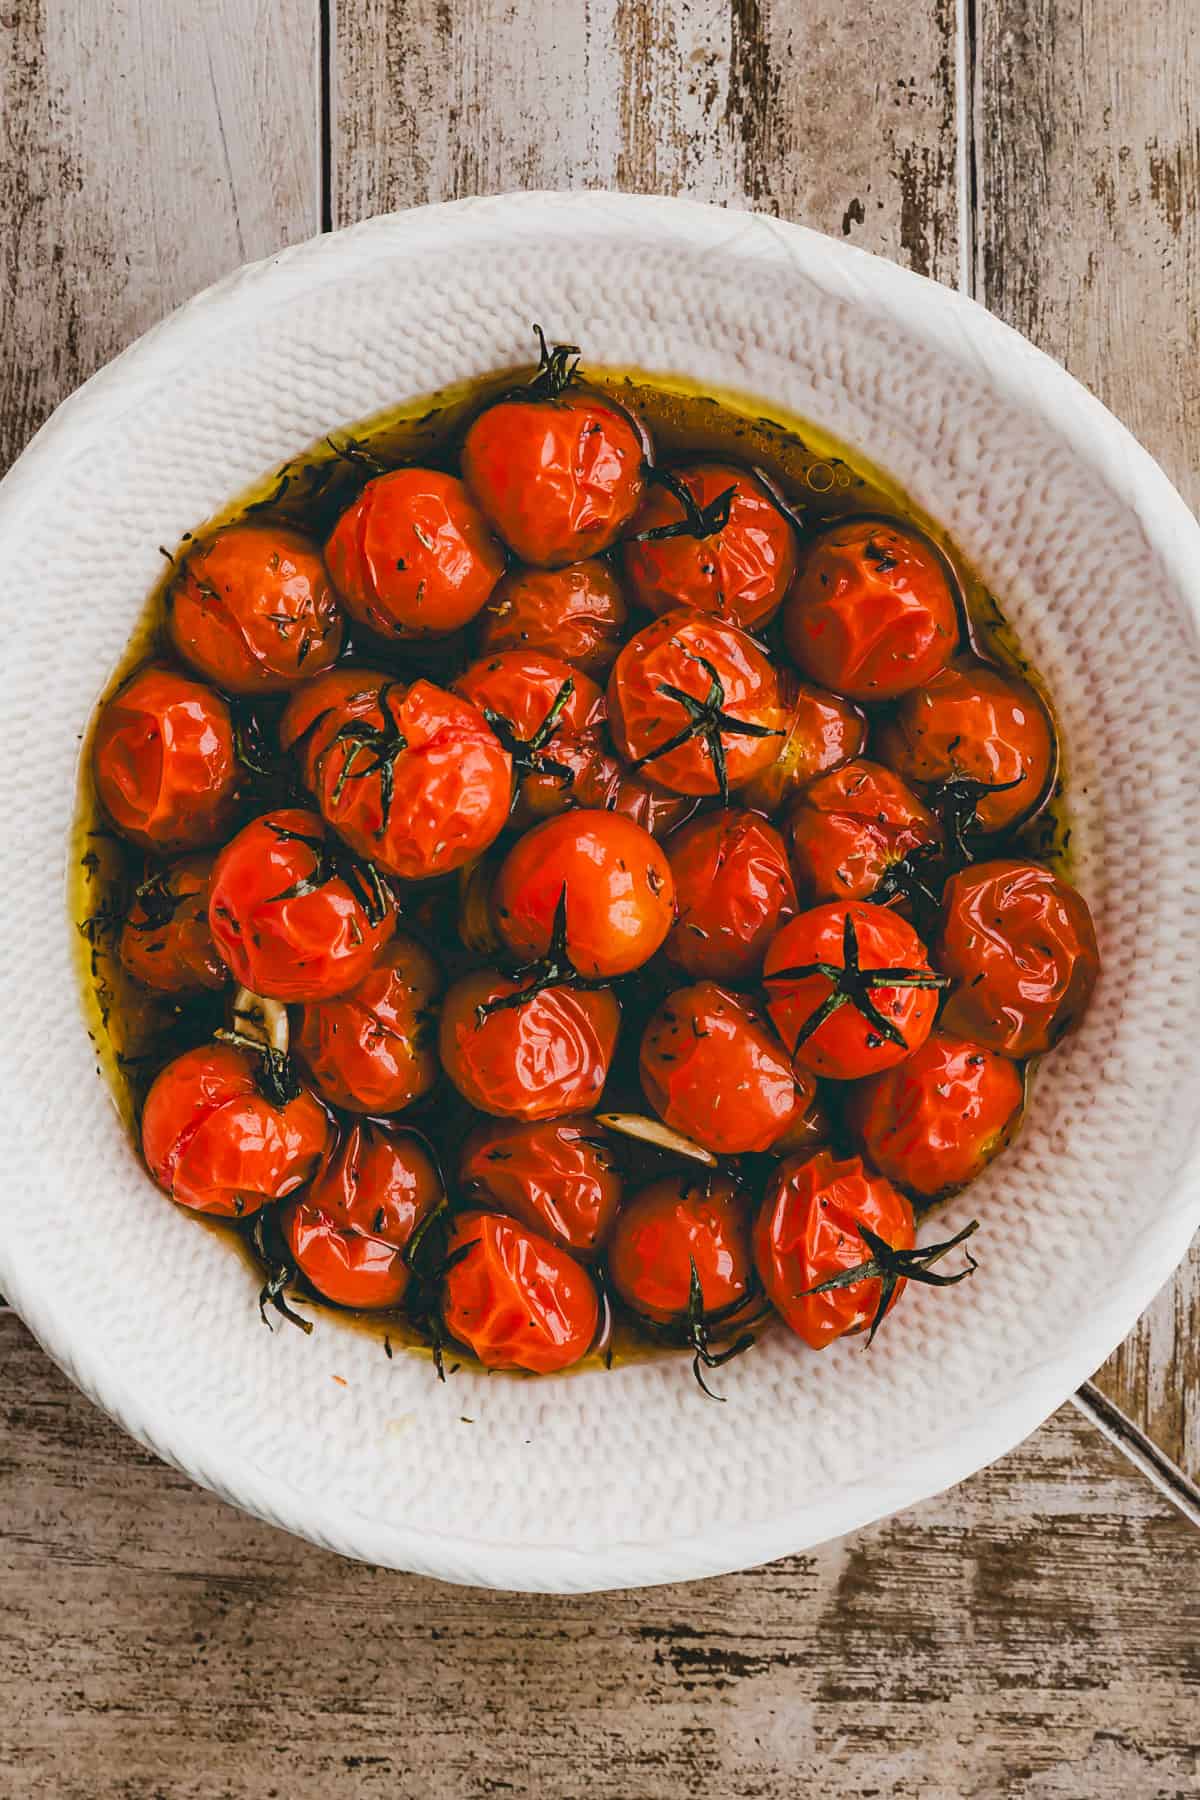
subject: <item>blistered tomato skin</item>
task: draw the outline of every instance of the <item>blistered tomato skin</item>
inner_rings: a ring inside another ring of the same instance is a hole
[[[942,931],[937,948],[938,963],[954,981],[941,1019],[945,1029],[972,1039],[1008,1057],[1019,1059],[1051,1049],[1080,1024],[1089,1004],[1099,970],[1099,951],[1090,911],[1079,892],[1042,865],[1014,860],[1000,860],[971,866],[952,878],[944,891]]]
[[[241,779],[229,708],[209,686],[154,663],[138,671],[104,706],[97,723],[93,747],[93,767],[99,800],[121,834],[141,847],[161,854],[210,846],[227,833],[233,818]]]
[[[316,1089],[329,1103],[352,1112],[383,1114],[399,1112],[432,1090],[441,1071],[436,1050],[435,1004],[442,985],[439,968],[424,947],[406,934],[396,934],[357,986],[334,998],[304,1005],[299,1018],[295,1047]]]
[[[789,1129],[814,1092],[815,1082],[806,1074],[798,1084],[788,1054],[756,1009],[747,1000],[712,982],[705,981],[673,992],[649,1021],[641,1043],[639,1069],[644,1095],[667,1126],[720,1155],[768,1150]]]
[[[796,539],[793,525],[758,476],[733,464],[698,462],[674,468],[668,476],[652,482],[623,549],[623,569],[633,600],[657,615],[685,606],[712,613],[750,631],[762,627],[779,607],[796,571]],[[676,535],[646,536],[679,528]]]
[[[439,1036],[440,1057],[448,1078],[471,1105],[496,1117],[544,1119],[593,1109],[603,1090],[615,1048],[620,1016],[617,1001],[608,989],[589,991],[563,986],[545,988],[516,1003],[495,1007],[497,1001],[513,1002],[523,991],[520,983],[489,971],[469,973],[451,986],[443,1003]]]
[[[892,770],[862,758],[812,782],[791,810],[786,824],[797,890],[806,902],[869,899],[897,862],[941,847],[941,829],[933,815]]]
[[[880,1280],[872,1277],[816,1295],[809,1289],[867,1262],[872,1252],[857,1230],[861,1223],[895,1250],[911,1249],[916,1241],[911,1203],[884,1177],[874,1174],[858,1158],[838,1162],[829,1151],[821,1151],[782,1162],[770,1180],[754,1223],[753,1242],[756,1270],[769,1299],[791,1329],[816,1351],[843,1336],[866,1329],[876,1316],[882,1295]],[[906,1284],[899,1280],[887,1310],[895,1306]]]
[[[181,858],[141,884],[135,894],[120,935],[118,953],[123,967],[143,984],[163,993],[186,994],[224,988],[230,974],[217,952],[208,923],[207,910],[212,857],[202,854]]]
[[[729,1178],[720,1174],[694,1180],[690,1175],[670,1175],[639,1190],[621,1209],[609,1246],[608,1269],[615,1290],[634,1313],[657,1324],[684,1323],[690,1311],[693,1266],[701,1293],[702,1320],[735,1311],[751,1292],[753,1276],[747,1199]]]
[[[499,652],[474,662],[454,682],[453,691],[477,708],[512,756],[519,782],[521,821],[561,812],[571,804],[575,770],[567,759],[583,733],[598,726],[605,717],[604,693],[595,682],[560,658],[543,652],[518,650]]]
[[[370,481],[339,520],[325,548],[325,562],[345,608],[356,621],[385,639],[399,640],[446,635],[469,623],[485,605],[505,569],[504,553],[460,479],[433,469],[401,468]]]
[[[600,1301],[592,1278],[564,1249],[509,1218],[493,1213],[468,1211],[457,1220],[449,1241],[442,1293],[442,1317],[449,1334],[468,1347],[485,1367],[552,1374],[578,1363],[592,1347],[600,1327]]]
[[[664,947],[668,959],[694,977],[736,982],[751,981],[759,974],[770,938],[799,910],[786,850],[780,834],[757,813],[723,808],[691,820],[667,840],[666,848],[675,885],[677,918]]]
[[[265,997],[292,1003],[327,999],[355,987],[364,977],[395,928],[392,899],[359,870],[344,872],[337,846],[318,814],[298,809],[280,809],[250,822],[217,857],[210,884],[209,923],[219,954],[240,984]]]
[[[477,1204],[500,1211],[584,1258],[597,1253],[609,1235],[621,1201],[622,1183],[610,1150],[593,1118],[582,1117],[528,1122],[497,1121],[477,1127],[464,1147],[458,1173],[464,1192]]]
[[[572,804],[586,810],[613,812],[632,821],[660,840],[693,815],[698,803],[695,797],[676,794],[633,772],[612,749],[603,728],[591,728],[571,743],[560,746],[559,754],[574,773],[569,795]]]
[[[770,817],[780,814],[812,780],[861,754],[866,742],[867,730],[865,716],[852,702],[800,679],[787,669],[778,673],[784,735],[777,740],[779,747],[776,759],[739,789],[740,803]]]
[[[973,1181],[1008,1142],[1018,1122],[1024,1098],[1024,1081],[1015,1064],[977,1043],[937,1031],[904,1063],[850,1089],[847,1111],[851,1127],[873,1165],[897,1185],[926,1197],[938,1195]]]
[[[167,617],[171,640],[183,659],[224,691],[244,695],[284,692],[331,666],[341,653],[345,623],[318,547],[300,533],[281,528],[240,524],[227,527],[190,550],[167,595]]]
[[[607,562],[594,558],[553,570],[517,568],[502,578],[480,616],[477,646],[481,658],[507,650],[538,650],[558,657],[598,681],[605,677],[617,655],[626,632],[629,611],[619,582]]]
[[[153,1178],[173,1200],[193,1210],[220,1217],[249,1217],[266,1203],[284,1199],[311,1179],[332,1142],[332,1127],[326,1111],[306,1089],[282,1106],[266,1098],[258,1086],[258,1060],[251,1052],[215,1042],[184,1053],[160,1072],[149,1090],[142,1116],[142,1151]]]
[[[785,643],[798,668],[810,679],[853,700],[872,703],[892,699],[930,681],[954,655],[960,638],[957,606],[944,563],[928,541],[893,520],[851,520],[827,526],[802,547],[796,579],[783,612]]]

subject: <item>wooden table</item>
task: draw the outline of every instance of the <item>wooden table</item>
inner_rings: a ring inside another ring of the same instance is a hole
[[[140,1452],[69,1388],[10,1315],[0,1315],[3,1433],[0,1785],[2,1795],[127,1800],[363,1794],[675,1800],[676,1796],[1026,1796],[1124,1800],[1200,1794],[1200,1253],[1196,1254],[1086,1391],[1016,1452],[951,1494],[812,1554],[712,1584],[572,1601],[466,1592],[346,1564],[242,1518]],[[9,0],[0,10],[4,284],[0,297],[0,456],[11,459],[59,398],[164,312],[237,263],[375,211],[484,190],[586,184],[678,192],[795,217],[966,289],[1066,363],[1128,422],[1195,504],[1200,484],[1200,10],[1185,0],[683,0]]]

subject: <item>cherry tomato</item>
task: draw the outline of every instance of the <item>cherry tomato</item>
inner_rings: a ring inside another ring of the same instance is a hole
[[[592,1109],[602,1093],[615,1047],[620,1017],[618,1003],[609,989],[589,990],[560,985],[529,989],[495,972],[479,971],[462,976],[448,991],[442,1009],[439,1038],[440,1057],[447,1076],[466,1100],[480,1111],[503,1117],[541,1119]]]
[[[458,1172],[464,1191],[475,1203],[499,1210],[579,1255],[587,1256],[599,1250],[611,1230],[622,1197],[622,1183],[609,1147],[594,1120],[584,1117],[526,1122],[498,1122],[481,1125],[467,1138]]]
[[[127,971],[144,984],[160,992],[183,994],[224,987],[230,976],[216,949],[207,919],[208,891],[213,858],[195,854],[178,860],[146,878],[136,891],[117,945],[120,961]]]
[[[317,1291],[336,1304],[361,1310],[391,1308],[399,1304],[409,1284],[409,1270],[403,1253],[421,1224],[443,1203],[444,1194],[438,1170],[422,1141],[411,1134],[390,1130],[375,1121],[363,1121],[350,1126],[302,1199],[285,1209],[280,1224],[296,1264]]]
[[[543,356],[543,367],[530,387],[485,409],[468,428],[462,454],[462,474],[478,505],[508,546],[524,563],[553,568],[596,556],[615,542],[637,510],[644,489],[642,436],[628,414],[596,392],[570,386],[573,372],[557,351]]]
[[[355,987],[335,998],[307,1004],[300,1014],[296,1048],[318,1092],[330,1103],[349,1111],[382,1114],[398,1112],[432,1090],[441,1071],[436,1052],[433,1008],[441,987],[440,971],[429,953],[413,938],[398,933]]]
[[[767,1150],[789,1128],[816,1088],[808,1075],[799,1087],[786,1051],[750,1002],[713,982],[705,981],[673,992],[650,1020],[642,1039],[638,1069],[645,1096],[666,1125],[719,1155]]]
[[[880,1278],[868,1278],[818,1294],[809,1292],[814,1286],[869,1262],[872,1251],[857,1230],[861,1223],[895,1250],[911,1250],[916,1240],[911,1203],[884,1177],[870,1172],[858,1158],[838,1162],[828,1150],[783,1161],[771,1177],[753,1228],[754,1261],[765,1292],[790,1328],[812,1348],[820,1350],[841,1336],[865,1330],[877,1318],[884,1291]],[[905,1284],[901,1279],[888,1301],[888,1311],[899,1297]]]
[[[358,985],[395,929],[393,901],[376,879],[346,857],[317,814],[299,809],[283,809],[263,815],[246,826],[218,856],[210,879],[209,920],[217,950],[240,984],[259,995],[287,1002],[322,1001]]]
[[[581,1360],[591,1348],[599,1330],[601,1314],[598,1294],[592,1278],[564,1249],[505,1216],[488,1212],[466,1212],[456,1222],[450,1240],[442,1293],[442,1317],[447,1330],[488,1368],[523,1369],[542,1374],[557,1372]]]
[[[905,696],[877,736],[878,757],[908,781],[936,787],[943,802],[950,805],[949,822],[957,820],[956,833],[1001,831],[1032,811],[1045,796],[1056,762],[1055,735],[1046,708],[1032,687],[1007,671],[977,661],[944,669],[925,686]]]
[[[342,668],[326,674],[295,695],[282,717],[280,732],[282,747],[298,752],[306,785],[313,791],[322,815],[358,855],[405,879],[422,880],[453,871],[473,859],[494,840],[508,819],[512,793],[512,760],[476,707],[424,679],[407,685],[375,672]]]
[[[787,802],[795,798],[811,780],[860,754],[866,742],[866,721],[855,705],[828,691],[802,682],[787,670],[779,678],[785,731],[776,760],[739,789],[742,804],[769,815],[779,813]]]
[[[916,853],[940,847],[942,831],[933,815],[889,768],[860,758],[810,783],[789,815],[787,829],[797,890],[809,903],[825,900],[862,900],[874,895],[897,864]]]
[[[735,1311],[750,1293],[753,1278],[749,1215],[745,1197],[730,1178],[718,1174],[698,1178],[676,1173],[644,1186],[621,1208],[607,1254],[612,1286],[633,1312],[660,1325],[689,1322],[693,1306],[693,1267],[700,1298],[699,1317],[703,1322]]]
[[[121,834],[144,848],[161,853],[209,846],[226,834],[232,820],[240,778],[230,714],[224,699],[199,682],[156,664],[141,668],[105,705],[96,724],[92,764],[99,798]]]
[[[623,547],[624,570],[633,600],[657,615],[684,606],[715,614],[746,630],[762,627],[777,609],[793,580],[797,560],[794,526],[761,480],[748,470],[720,462],[698,462],[669,471],[658,471]]]
[[[602,679],[614,661],[624,637],[628,613],[621,587],[608,564],[596,558],[551,570],[519,568],[501,579],[480,616],[478,652],[482,658],[506,650],[539,650],[556,656],[595,679]]]
[[[789,652],[805,676],[860,702],[888,700],[926,683],[947,663],[957,648],[959,631],[956,603],[945,565],[928,541],[899,523],[884,519],[855,519],[828,526],[802,547],[796,580],[784,610],[784,635]]]
[[[332,1142],[332,1128],[327,1114],[313,1095],[303,1088],[285,1103],[267,1097],[261,1085],[265,1065],[253,1052],[214,1042],[184,1053],[159,1072],[147,1095],[142,1118],[142,1151],[153,1178],[174,1200],[194,1210],[222,1217],[249,1217],[263,1205],[287,1197],[311,1179]]]
[[[666,957],[694,977],[737,982],[754,979],[760,972],[768,943],[779,927],[798,911],[784,843],[774,828],[753,812],[724,809],[701,815],[672,835],[666,846],[676,892],[677,919],[664,945]]]
[[[1088,1006],[1099,970],[1099,952],[1090,912],[1080,893],[1044,866],[1014,859],[975,864],[952,878],[945,889],[943,928],[937,949],[939,964],[955,982],[943,1012],[944,1027],[1010,1057],[1021,1058],[1051,1049],[1080,1024]]]
[[[743,632],[706,614],[677,611],[659,618],[628,641],[610,672],[608,700],[612,734],[619,753],[662,786],[681,793],[726,795],[772,764],[778,755],[785,723],[776,675],[764,652]]]
[[[587,978],[622,975],[645,963],[663,943],[673,919],[674,884],[664,851],[646,831],[620,814],[579,809],[542,823],[519,839],[502,864],[492,895],[498,930],[510,949],[525,960],[554,956]]]
[[[564,810],[570,803],[575,770],[563,759],[563,748],[605,717],[604,692],[588,677],[557,657],[534,651],[503,651],[472,664],[454,683],[454,692],[478,708],[510,755],[520,778],[520,802],[525,813],[536,818]]]
[[[799,1067],[836,1080],[851,1080],[891,1066],[914,1052],[928,1038],[937,1009],[937,989],[948,985],[945,977],[933,974],[925,946],[907,921],[886,907],[858,902],[820,906],[802,914],[781,929],[767,951],[764,968],[768,1013]]]
[[[696,810],[696,798],[673,793],[629,770],[612,749],[605,730],[593,727],[578,739],[560,746],[559,757],[573,770],[574,779],[570,789],[571,803],[585,809],[614,812],[636,823],[653,836],[662,838],[683,822]]]
[[[461,479],[432,469],[402,468],[370,480],[338,522],[325,548],[325,561],[341,600],[353,618],[384,638],[396,640],[447,635],[472,620],[488,600],[505,568],[504,554]]]
[[[345,626],[319,549],[300,533],[275,527],[240,524],[224,528],[190,550],[167,594],[167,619],[172,644],[189,664],[228,693],[246,694],[283,692],[334,664],[341,650]]]
[[[817,1092],[795,1116],[790,1126],[770,1147],[770,1153],[777,1157],[793,1156],[802,1152],[806,1154],[817,1148],[829,1145],[835,1135],[832,1119],[821,1092]]]
[[[922,1195],[931,1196],[971,1182],[1008,1142],[1019,1119],[1025,1087],[1015,1064],[976,1043],[937,1031],[902,1064],[852,1088],[848,1096],[848,1117],[871,1162],[894,1183]]]

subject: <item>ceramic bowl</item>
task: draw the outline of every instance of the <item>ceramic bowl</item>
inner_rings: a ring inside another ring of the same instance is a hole
[[[1119,1342],[1183,1254],[1199,1219],[1200,1021],[1200,531],[1162,473],[1111,415],[1058,367],[968,299],[840,243],[767,218],[660,199],[525,194],[385,216],[236,273],[154,329],[58,410],[0,487],[0,590],[8,616],[0,735],[5,1021],[0,1063],[5,1155],[0,1286],[55,1361],[136,1438],[235,1504],[346,1554],[463,1583],[579,1591],[704,1576],[801,1550],[955,1483],[1032,1431]],[[676,1359],[540,1382],[462,1372],[440,1386],[423,1358],[382,1355],[378,1340],[323,1320],[312,1337],[259,1324],[249,1269],[150,1185],[99,1081],[81,1019],[64,885],[80,733],[171,542],[323,432],[454,381],[527,360],[533,319],[602,363],[686,375],[809,418],[868,453],[948,529],[997,594],[1058,702],[1073,790],[1077,876],[1096,913],[1106,970],[1085,1029],[1044,1066],[1021,1140],[933,1228],[982,1219],[977,1277],[946,1292],[913,1291],[868,1354],[856,1340],[813,1355],[782,1329],[721,1374],[725,1404],[707,1402]]]

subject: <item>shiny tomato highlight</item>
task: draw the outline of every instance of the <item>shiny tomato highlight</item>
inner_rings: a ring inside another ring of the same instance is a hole
[[[559,658],[596,680],[602,680],[615,660],[626,632],[628,611],[621,585],[607,561],[593,558],[556,569],[517,568],[501,579],[480,616],[477,649],[482,658],[507,650],[537,650]]]
[[[622,1182],[611,1148],[594,1120],[584,1117],[522,1122],[498,1121],[477,1126],[464,1146],[458,1173],[464,1192],[479,1205],[500,1211],[580,1256],[594,1255],[607,1238],[622,1200]]]
[[[611,991],[555,986],[529,991],[519,982],[486,970],[462,976],[448,991],[442,1009],[438,1046],[444,1071],[463,1097],[480,1111],[502,1117],[540,1119],[589,1110],[598,1102],[609,1072],[620,1020],[618,1004]]]
[[[667,1126],[719,1155],[767,1150],[787,1131],[815,1091],[815,1082],[806,1074],[797,1079],[786,1050],[750,1002],[713,982],[706,981],[673,992],[649,1021],[641,1042],[639,1069],[644,1095]]]
[[[440,972],[430,953],[412,937],[397,933],[356,986],[334,998],[305,1004],[300,1013],[295,1047],[316,1089],[329,1103],[354,1113],[395,1114],[433,1090],[440,1071],[436,1048],[435,1004],[442,985]]]
[[[564,1249],[505,1216],[486,1212],[467,1212],[457,1220],[450,1238],[442,1290],[442,1316],[447,1332],[470,1349],[485,1367],[551,1373],[567,1368],[587,1355],[596,1339],[601,1319],[599,1296],[592,1278]]]
[[[634,1313],[659,1325],[688,1323],[693,1293],[693,1267],[699,1291],[698,1319],[708,1321],[735,1311],[750,1295],[753,1279],[748,1201],[730,1177],[719,1174],[703,1177],[668,1175],[642,1188],[621,1208],[609,1247],[608,1268],[614,1289]]]
[[[675,885],[676,919],[664,946],[668,959],[694,977],[735,982],[752,980],[759,974],[770,938],[799,910],[785,846],[778,832],[755,812],[723,809],[706,813],[684,825],[667,840],[666,848]]]
[[[852,1088],[848,1096],[848,1116],[853,1130],[874,1166],[897,1185],[928,1198],[972,1182],[1007,1144],[1020,1118],[1025,1085],[1016,1065],[981,1045],[937,1030],[907,1061]]]
[[[300,533],[276,526],[229,525],[190,549],[166,596],[170,639],[185,661],[227,693],[247,694],[284,692],[333,665],[342,649],[344,621],[319,549]]]
[[[162,854],[213,845],[232,824],[241,778],[228,705],[213,689],[163,666],[152,664],[141,669],[104,705],[97,722],[93,745],[93,767],[98,797],[120,833],[145,849]]]
[[[136,890],[118,941],[118,955],[125,969],[143,984],[163,993],[185,994],[224,988],[230,974],[216,950],[207,917],[211,856],[200,854],[179,859],[146,878]]]
[[[695,462],[660,472],[652,483],[623,548],[623,568],[633,601],[657,615],[686,606],[719,616],[746,630],[761,628],[777,610],[792,581],[796,566],[795,527],[760,478],[748,470],[720,462]]]
[[[860,758],[810,783],[789,814],[786,826],[797,890],[808,903],[829,900],[863,900],[871,897],[898,863],[939,849],[942,829],[933,815],[889,768]]]

